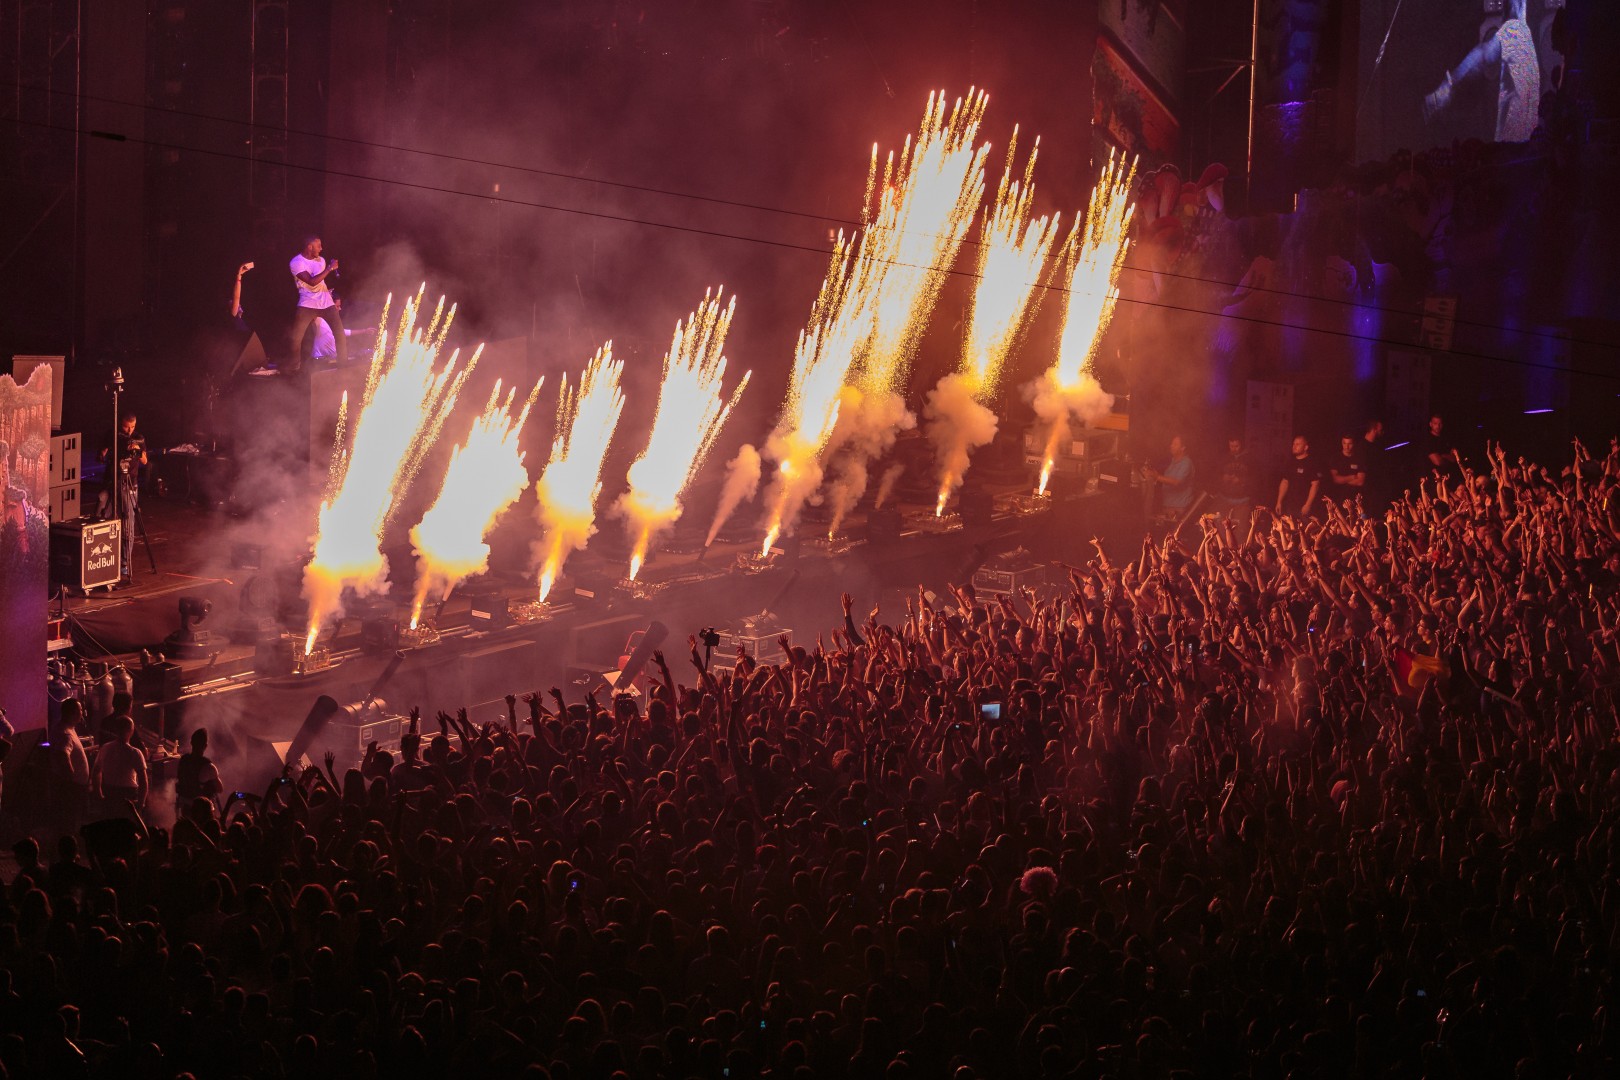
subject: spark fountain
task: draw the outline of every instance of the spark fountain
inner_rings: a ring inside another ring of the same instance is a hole
[[[859,339],[862,291],[855,278],[862,268],[859,256],[860,240],[839,235],[834,249],[831,268],[814,305],[809,325],[799,334],[782,413],[765,449],[776,464],[776,475],[769,497],[767,533],[759,558],[767,557],[784,528],[791,528],[800,507],[819,487],[822,475],[820,458],[838,418],[840,390],[853,362]]]
[[[1096,351],[1110,323],[1119,296],[1117,282],[1128,245],[1128,232],[1133,212],[1130,190],[1136,165],[1113,153],[1093,190],[1086,218],[1077,222],[1062,251],[1067,286],[1057,362],[1030,388],[1033,407],[1048,429],[1037,494],[1044,495],[1062,442],[1069,434],[1071,418],[1086,421],[1108,412],[1114,399],[1102,390],[1091,370]]]
[[[620,386],[623,364],[612,359],[612,341],[605,343],[586,366],[578,383],[572,386],[565,379],[560,392],[556,431],[550,460],[536,485],[545,553],[539,577],[538,601],[546,601],[566,560],[573,551],[584,548],[594,531],[595,504],[602,488],[601,467],[626,401]]]
[[[529,481],[517,439],[544,384],[541,378],[514,415],[515,387],[503,394],[499,380],[468,435],[453,451],[439,495],[410,535],[420,558],[410,628],[418,629],[423,605],[430,593],[436,592],[442,602],[459,582],[485,569],[490,551],[484,537],[500,514],[521,496]]]
[[[959,371],[944,376],[929,396],[927,411],[931,421],[928,433],[935,446],[941,472],[935,517],[943,517],[948,500],[962,482],[973,450],[989,443],[997,432],[997,418],[992,408],[1005,364],[1039,303],[1041,275],[1057,233],[1057,218],[1049,216],[1032,221],[1033,175],[1039,141],[1030,154],[1021,179],[1014,179],[1017,133],[1015,128],[991,212],[983,223],[976,282]]]
[[[950,106],[944,93],[931,93],[920,132],[879,168],[876,147],[868,179],[867,225],[856,239],[838,238],[828,275],[798,344],[787,403],[766,451],[778,463],[767,514],[767,537],[760,557],[766,556],[781,533],[792,528],[801,507],[821,486],[828,449],[841,450],[838,479],[832,487],[833,531],[866,488],[868,462],[888,448],[899,430],[915,421],[905,409],[900,394],[916,344],[982,196],[985,148],[974,145],[988,100],[983,92],[973,91]]]
[[[829,539],[835,537],[844,517],[857,503],[867,487],[870,463],[891,449],[898,434],[915,426],[916,417],[905,408],[903,393],[912,359],[931,312],[982,200],[988,144],[974,145],[989,100],[983,92],[971,91],[947,112],[943,92],[931,97],[918,139],[908,143],[898,162],[891,153],[878,184],[875,155],[867,189],[880,193],[868,226],[866,252],[879,270],[870,335],[858,359],[855,383],[844,390],[838,427],[831,440],[835,452],[827,494],[832,510]]]
[[[459,352],[453,353],[441,371],[434,370],[456,309],[446,310],[442,297],[426,328],[416,326],[423,294],[421,290],[404,305],[395,334],[387,334],[388,302],[385,306],[378,343],[358,410],[344,397],[323,501],[319,511],[312,558],[304,574],[304,594],[309,603],[309,619],[303,652],[312,654],[321,626],[339,609],[344,588],[365,592],[381,587],[386,573],[381,550],[384,529],[429,453],[479,354],[458,370]]]
[[[664,363],[658,403],[647,446],[628,471],[629,489],[619,504],[635,539],[627,579],[636,580],[654,534],[673,525],[683,513],[681,498],[703,464],[752,375],[746,372],[728,399],[721,395],[726,366],[723,347],[735,307],[735,295],[723,310],[718,293],[705,295],[704,301],[685,323],[678,323]]]
[[[859,386],[866,395],[875,396],[904,386],[911,361],[930,313],[983,198],[988,144],[974,145],[989,101],[985,92],[970,89],[966,99],[957,99],[947,115],[945,93],[931,94],[921,131],[914,142],[909,137],[897,163],[892,152],[884,168],[880,186],[869,180],[878,193],[877,207],[869,221],[863,254],[877,266],[875,295],[869,303],[873,315],[870,339],[860,359]]]

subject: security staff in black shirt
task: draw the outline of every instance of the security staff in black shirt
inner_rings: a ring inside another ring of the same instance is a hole
[[[1303,435],[1296,435],[1292,441],[1291,456],[1285,467],[1276,496],[1274,512],[1278,518],[1292,513],[1291,508],[1297,506],[1297,516],[1302,518],[1310,515],[1321,492],[1322,470],[1311,456],[1308,440]],[[1289,498],[1299,499],[1301,491],[1305,493],[1302,502],[1294,502]]]

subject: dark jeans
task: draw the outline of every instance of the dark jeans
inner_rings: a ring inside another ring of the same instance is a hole
[[[123,548],[120,572],[122,579],[129,580],[131,574],[136,534],[135,518],[139,501],[139,486],[128,484],[120,489],[119,500],[119,515],[123,524],[121,542]],[[98,498],[98,517],[101,521],[112,517],[112,492],[109,486],[104,487]],[[109,484],[120,482],[116,474],[110,479]]]
[[[320,309],[300,306],[296,310],[295,320],[292,331],[293,358],[293,370],[300,368],[312,357],[313,338],[310,332],[312,322],[318,318],[324,320],[334,336],[337,363],[344,363],[347,359],[347,343],[341,316],[336,306]]]

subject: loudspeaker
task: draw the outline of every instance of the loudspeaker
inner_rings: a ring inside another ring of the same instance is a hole
[[[802,550],[802,540],[798,534],[779,536],[773,545],[771,551],[780,553],[780,559],[785,562],[798,560]]]
[[[76,433],[64,435],[53,436],[51,442],[50,466],[51,472],[50,486],[57,487],[68,484],[78,484],[80,479],[81,454],[80,435]]]
[[[77,482],[68,484],[54,485],[49,490],[49,501],[47,509],[48,521],[54,524],[74,520],[82,516],[81,497],[81,485]]]
[[[570,600],[577,604],[605,604],[613,599],[613,590],[616,580],[603,573],[595,573],[587,571],[569,576],[573,588],[566,593],[560,588],[554,593],[560,600]]]
[[[509,602],[506,596],[499,594],[475,595],[470,598],[469,625],[473,631],[486,631],[504,628],[510,623]]]
[[[992,496],[988,491],[981,488],[964,488],[959,496],[958,513],[964,528],[982,528],[989,527],[993,519],[994,501]]]
[[[460,701],[469,705],[498,700],[508,693],[521,694],[538,688],[536,674],[541,664],[542,651],[539,643],[527,638],[489,644],[461,655],[459,659],[460,677]]]
[[[182,692],[182,669],[177,663],[163,662],[134,670],[134,696],[139,703],[170,703],[179,699]]]
[[[295,642],[290,635],[279,634],[275,636],[260,638],[255,644],[254,671],[261,676],[287,676],[293,674],[295,667]]]
[[[870,544],[877,545],[898,543],[903,530],[904,518],[897,507],[891,506],[871,511],[868,515],[866,525],[866,539]]]
[[[239,349],[228,374],[229,379],[244,375],[267,364],[267,354],[256,332],[249,334]]]
[[[379,655],[391,653],[399,648],[401,632],[400,618],[393,614],[376,614],[364,618],[361,623],[360,648],[362,652],[371,655]]]

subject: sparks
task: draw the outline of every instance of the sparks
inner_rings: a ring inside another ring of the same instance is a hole
[[[992,409],[1004,366],[1038,305],[1041,275],[1057,234],[1057,218],[1049,216],[1032,221],[1033,173],[1039,146],[1038,140],[1026,163],[1021,179],[1015,179],[1017,132],[1015,128],[992,209],[982,225],[977,276],[959,371],[944,377],[929,397],[930,433],[941,469],[935,516],[942,516],[950,497],[961,484],[972,451],[994,439],[998,424]]]
[[[560,391],[556,431],[551,458],[536,485],[540,520],[545,532],[545,553],[539,579],[539,600],[546,601],[569,554],[585,547],[594,530],[595,505],[602,489],[601,468],[626,400],[620,388],[623,364],[612,359],[612,342],[608,342],[590,359],[577,384],[571,386],[565,378]]]
[[[304,576],[304,593],[310,604],[306,651],[312,649],[324,622],[338,610],[344,588],[372,591],[383,584],[385,567],[381,551],[383,532],[432,448],[479,354],[459,369],[456,352],[438,373],[434,370],[455,310],[445,308],[442,297],[426,329],[417,326],[423,292],[419,292],[404,305],[395,334],[388,335],[386,304],[379,339],[358,411],[344,397],[311,559]]]
[[[779,463],[769,499],[767,535],[762,558],[821,480],[820,458],[838,417],[840,391],[853,363],[858,336],[857,315],[858,291],[851,291],[858,267],[859,241],[838,235],[831,266],[811,313],[811,322],[799,335],[786,395],[777,427],[767,444],[767,453]]]
[[[1071,417],[1085,421],[1110,409],[1113,398],[1102,390],[1091,371],[1096,351],[1110,323],[1118,298],[1117,278],[1124,261],[1133,209],[1129,193],[1136,165],[1113,153],[1093,190],[1086,218],[1077,221],[1062,251],[1067,287],[1057,361],[1035,384],[1034,408],[1048,430],[1038,489],[1044,495],[1063,440],[1068,436]]]
[[[438,497],[410,534],[420,560],[411,621],[412,629],[418,627],[422,607],[430,592],[437,592],[442,601],[457,584],[486,567],[489,549],[483,538],[502,511],[518,499],[529,483],[517,438],[543,385],[542,378],[514,414],[515,388],[503,394],[499,380],[465,439],[454,450]]]
[[[829,272],[798,343],[787,401],[766,451],[782,465],[768,501],[767,532],[773,539],[790,530],[802,505],[820,487],[829,450],[843,447],[841,475],[831,494],[834,528],[865,489],[868,462],[892,444],[896,432],[913,421],[901,397],[911,356],[983,194],[985,146],[974,145],[989,98],[974,90],[952,105],[941,91],[930,95],[920,133],[880,163],[875,147],[868,176],[865,229],[853,239],[839,235]]]
[[[989,101],[983,91],[970,90],[965,99],[958,98],[948,113],[945,93],[931,94],[921,130],[915,141],[908,140],[897,164],[891,153],[877,205],[868,227],[867,255],[879,270],[872,304],[873,326],[860,373],[860,388],[870,396],[903,388],[908,368],[926,322],[984,194],[984,171],[989,145],[974,145]]]
[[[699,471],[752,375],[746,372],[728,399],[721,394],[727,364],[722,350],[736,304],[735,295],[722,310],[718,293],[709,295],[685,323],[678,323],[664,360],[662,384],[647,447],[628,471],[629,488],[620,505],[635,538],[628,576],[634,581],[643,563],[652,537],[678,520],[683,511],[681,497]]]

